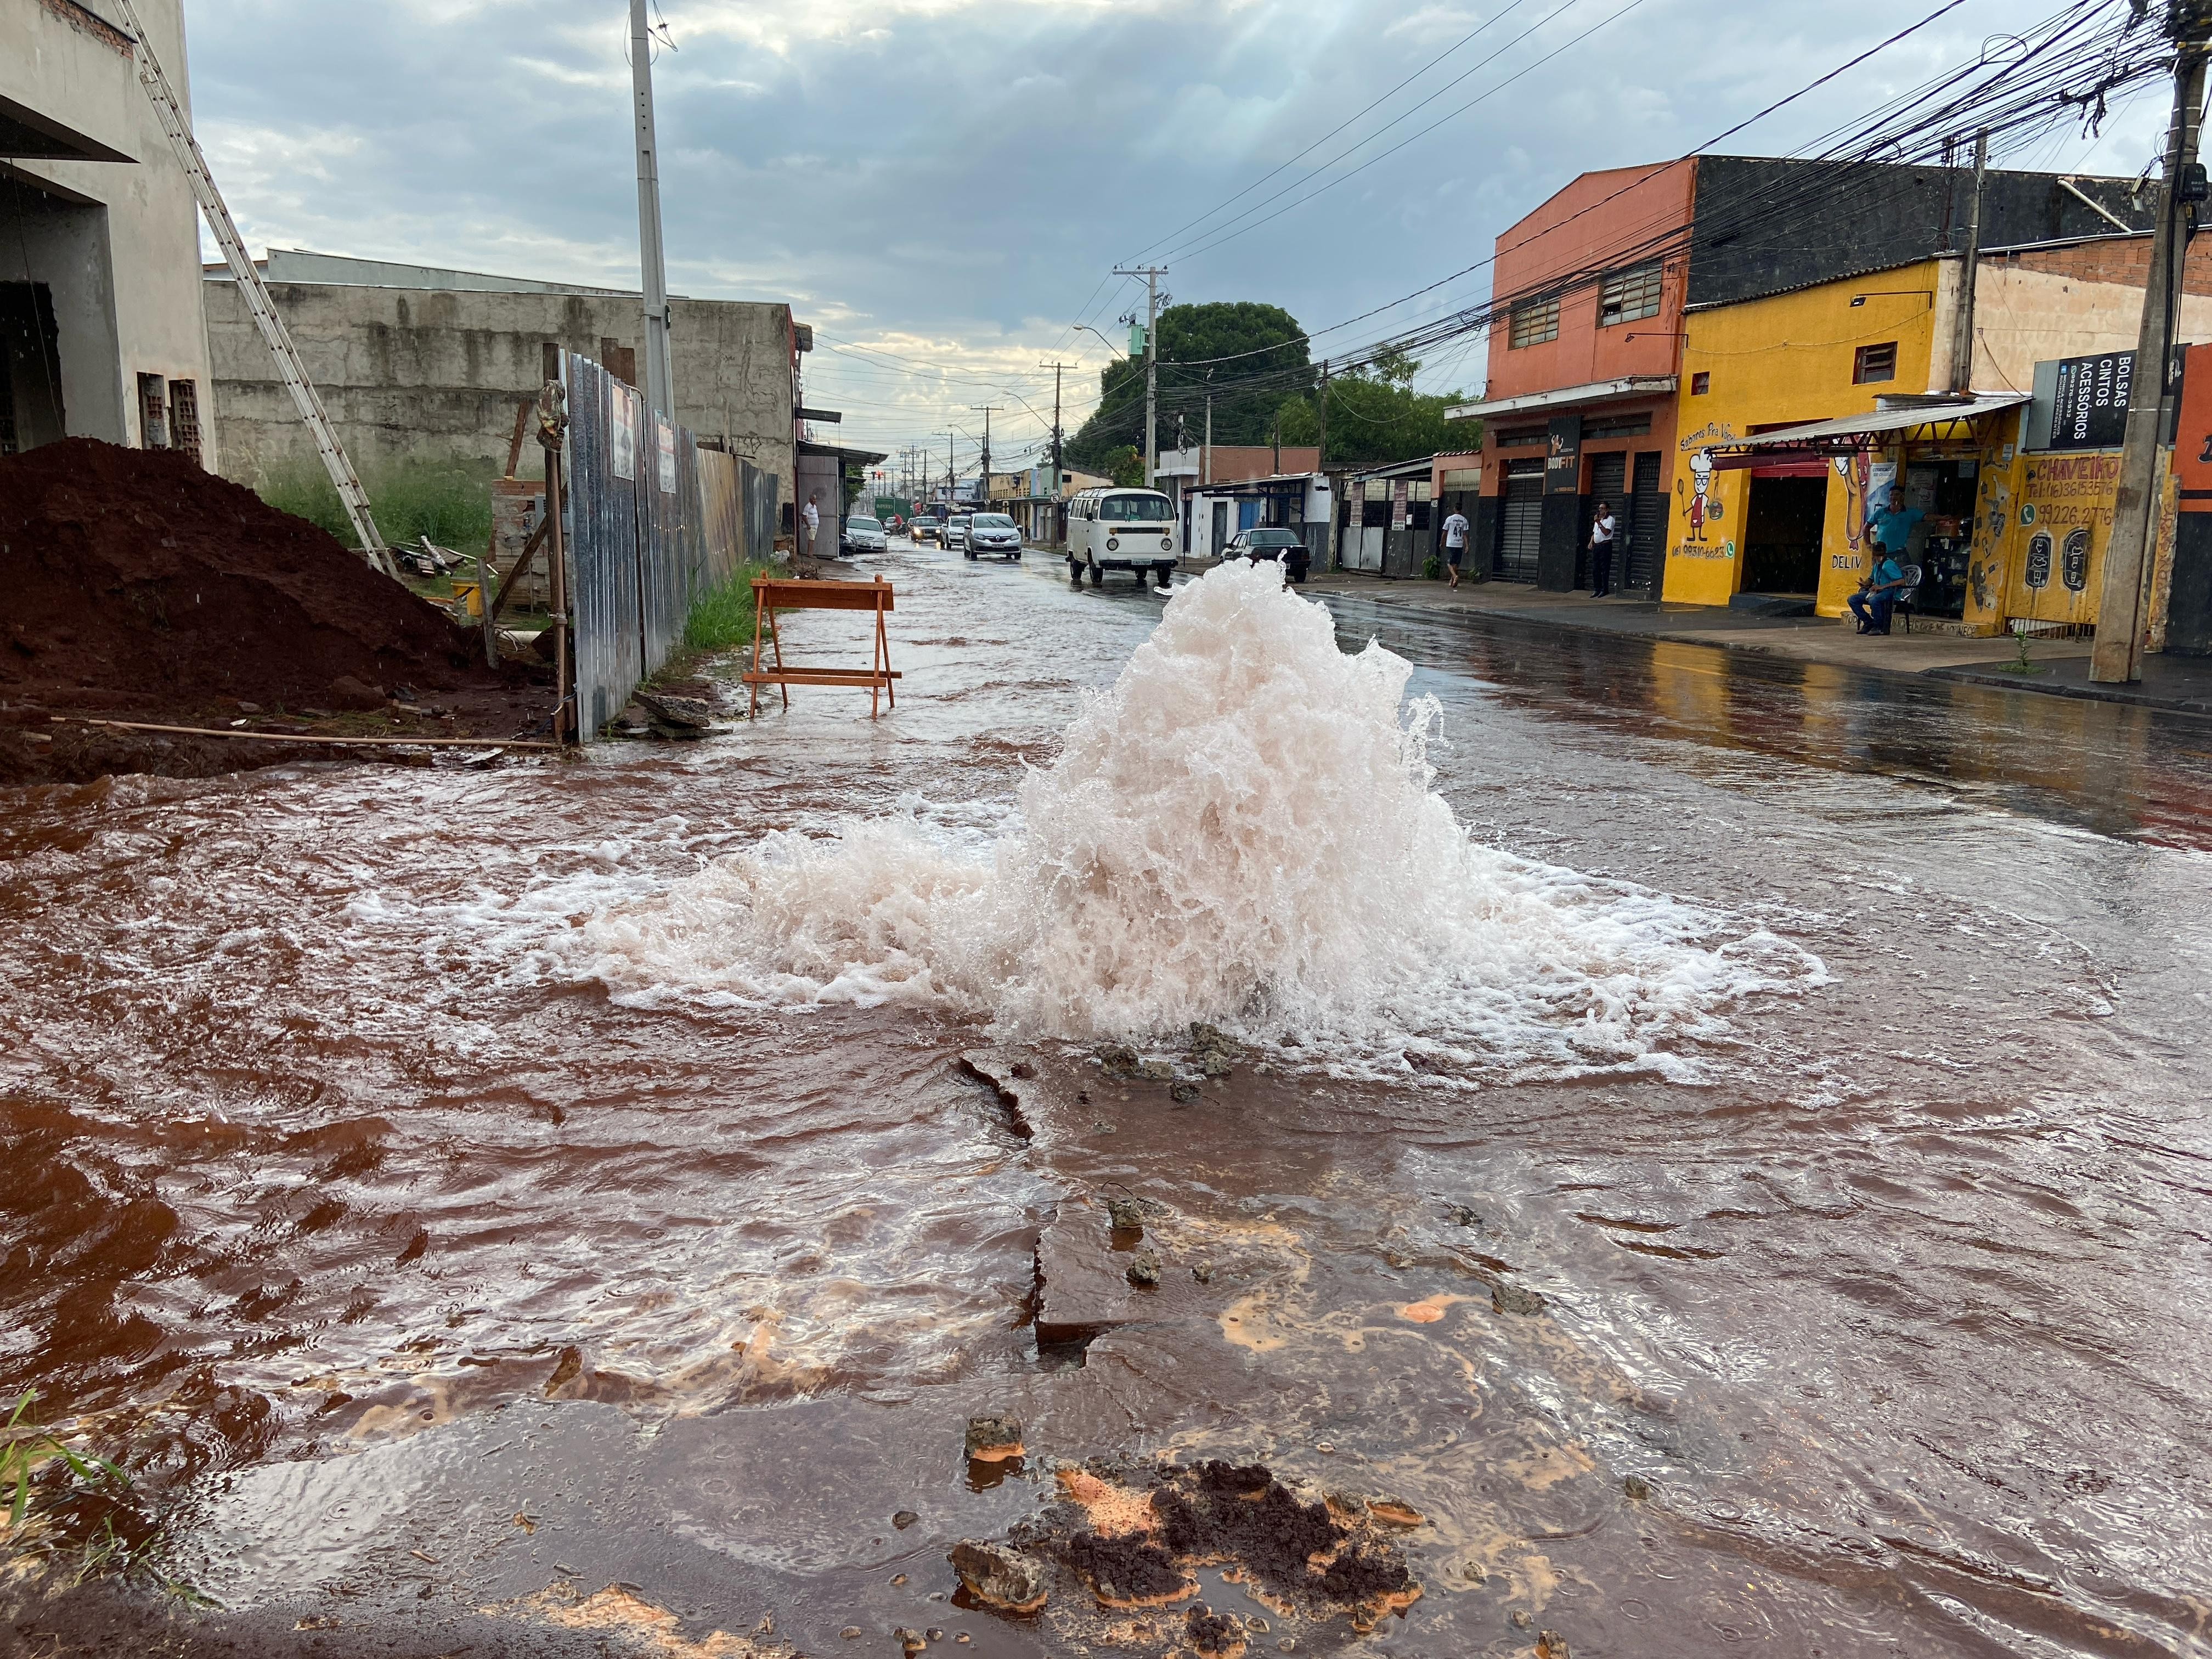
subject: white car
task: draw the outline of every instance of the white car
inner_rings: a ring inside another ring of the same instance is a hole
[[[948,549],[957,547],[964,549],[967,545],[969,521],[973,515],[965,513],[957,514],[944,521],[940,530],[942,544]]]
[[[882,523],[872,516],[851,515],[845,520],[841,550],[847,552],[884,552],[887,546],[887,536]]]
[[[1023,550],[1020,532],[1010,515],[995,513],[978,513],[969,520],[964,544],[967,557],[975,559],[985,554],[1012,557],[1018,562]]]

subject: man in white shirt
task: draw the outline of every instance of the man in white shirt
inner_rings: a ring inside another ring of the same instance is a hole
[[[818,491],[811,494],[802,511],[804,527],[801,551],[802,555],[811,555],[814,550],[819,526]]]
[[[1593,598],[1609,596],[1616,523],[1607,501],[1601,501],[1596,503],[1589,544]]]
[[[1465,551],[1469,527],[1468,520],[1455,508],[1444,520],[1442,528],[1446,563],[1451,589],[1459,586],[1461,568]]]

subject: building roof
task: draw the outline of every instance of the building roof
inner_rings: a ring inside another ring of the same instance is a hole
[[[2028,393],[1978,393],[1968,398],[1922,401],[1910,406],[1838,417],[1762,432],[1755,435],[1707,446],[1719,452],[1798,447],[1829,450],[1854,450],[1861,447],[1856,440],[1879,434],[1905,432],[1918,427],[1945,425],[2013,408],[2031,401]]]
[[[369,259],[270,246],[256,264],[268,282],[463,291],[578,294],[616,297],[638,297],[639,290],[502,276],[400,262]],[[228,264],[218,262],[203,266],[210,280],[230,280]]]
[[[1432,471],[1435,456],[1431,455],[1409,460],[1348,470],[1346,476],[1352,479],[1362,479],[1404,476],[1425,476]]]
[[[1456,406],[1446,410],[1446,418],[1454,421],[1668,394],[1676,391],[1680,379],[1674,374],[1649,376],[1628,376],[1547,391]]]
[[[867,465],[888,459],[887,453],[869,452],[860,448],[823,444],[811,440],[801,440],[796,445],[796,453],[801,455],[840,457],[844,462]]]

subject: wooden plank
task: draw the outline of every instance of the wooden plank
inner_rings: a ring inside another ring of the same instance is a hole
[[[341,737],[229,729],[212,729],[52,714],[51,721],[158,733],[339,746],[386,746],[544,750],[557,750],[565,745],[540,740],[436,738]]]
[[[537,398],[533,396],[521,401],[519,405],[504,477],[511,478],[515,477],[529,417],[536,407]]]
[[[494,619],[502,611],[511,591],[520,578],[531,565],[537,551],[546,538],[552,519],[547,515],[532,533],[516,562],[501,582],[492,604],[490,615]]]
[[[747,672],[741,675],[742,683],[758,684],[833,684],[856,685],[884,684],[902,676],[900,671],[794,666],[790,668]]]
[[[896,610],[892,589],[889,584],[762,578],[754,581],[757,602],[763,609],[793,609],[846,610],[874,611]]]

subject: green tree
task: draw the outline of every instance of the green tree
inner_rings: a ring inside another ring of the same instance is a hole
[[[1278,307],[1248,301],[1170,306],[1159,313],[1157,438],[1161,449],[1175,447],[1179,419],[1188,442],[1200,442],[1204,432],[1207,397],[1213,397],[1213,441],[1222,444],[1261,444],[1270,441],[1272,419],[1285,390],[1310,391],[1315,380],[1303,329],[1295,319]],[[1140,357],[1117,359],[1101,374],[1102,398],[1097,409],[1069,440],[1066,452],[1071,462],[1103,471],[1109,453],[1119,446],[1144,447],[1145,364]]]
[[[1482,425],[1479,421],[1447,421],[1445,410],[1467,400],[1458,391],[1433,396],[1413,391],[1410,383],[1419,364],[1395,349],[1378,357],[1372,369],[1333,377],[1328,383],[1328,462],[1361,465],[1408,460],[1443,452],[1474,450],[1481,445]],[[1279,405],[1281,441],[1285,446],[1315,444],[1319,439],[1316,392],[1291,397]]]
[[[1125,488],[1133,488],[1144,484],[1144,461],[1142,452],[1133,445],[1122,445],[1108,452],[1103,459],[1103,465],[1115,485]]]

